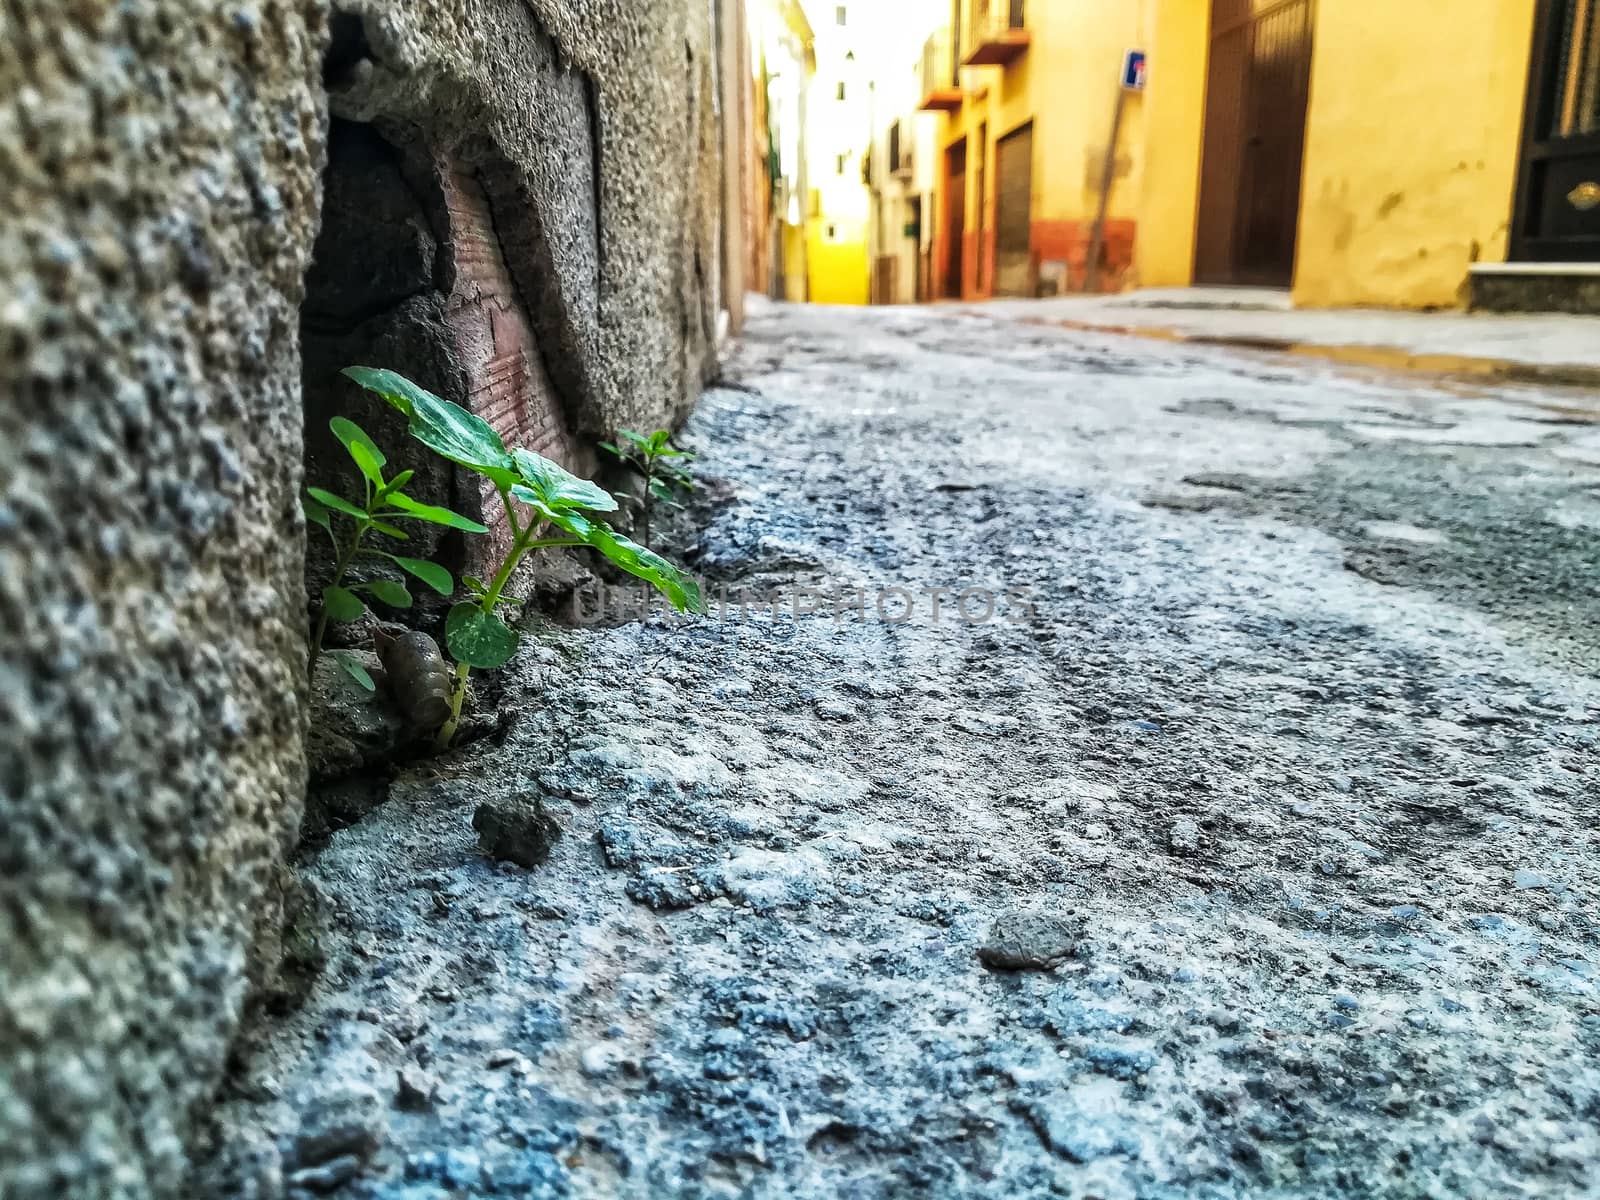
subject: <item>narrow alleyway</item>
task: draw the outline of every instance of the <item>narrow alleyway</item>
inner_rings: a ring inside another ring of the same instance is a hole
[[[982,312],[766,308],[687,429],[705,486],[668,547],[736,601],[708,620],[652,619],[547,633],[519,659],[505,699],[522,714],[509,736],[400,773],[384,805],[304,864],[325,899],[327,966],[303,1007],[260,1034],[223,1113],[228,1195],[281,1195],[281,1180],[367,1200],[461,1196],[802,1197],[1577,1196],[1600,1188],[1600,929],[1600,768],[1600,401],[1590,394],[1362,372],[1316,361],[1057,329]],[[541,793],[566,833],[542,869],[499,868],[480,855],[470,820],[476,801],[518,790]]]

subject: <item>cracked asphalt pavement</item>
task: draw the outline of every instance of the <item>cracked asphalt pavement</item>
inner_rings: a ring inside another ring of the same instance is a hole
[[[324,970],[301,1007],[256,1029],[219,1117],[215,1194],[422,1200],[455,1196],[698,1197],[1484,1197],[1600,1195],[1600,980],[1597,729],[1600,706],[1600,400],[1594,394],[1363,371],[1317,360],[1087,333],[954,308],[851,310],[763,306],[687,428],[703,487],[662,541],[727,600],[712,616],[545,629],[506,673],[502,703],[520,717],[508,734],[396,772],[385,804],[301,864],[322,899]],[[510,794],[539,797],[566,834],[531,872],[485,859],[470,822],[476,802]]]

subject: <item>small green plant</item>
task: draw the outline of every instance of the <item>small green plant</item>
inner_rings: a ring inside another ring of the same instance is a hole
[[[680,507],[676,493],[692,491],[694,486],[693,478],[680,465],[694,461],[695,453],[671,446],[671,432],[660,429],[646,436],[627,429],[618,429],[618,436],[625,444],[622,448],[610,442],[600,442],[600,447],[639,473],[644,480],[645,492],[640,517],[640,541],[648,542],[653,506],[658,502],[670,507]]]
[[[472,598],[451,607],[446,624],[446,644],[456,664],[450,716],[438,733],[437,746],[448,747],[459,725],[470,671],[500,667],[515,654],[521,637],[498,613],[508,600],[503,591],[528,553],[553,547],[590,546],[624,570],[656,587],[678,611],[704,612],[704,604],[698,585],[665,559],[617,533],[592,515],[616,510],[616,499],[593,483],[573,475],[555,463],[525,449],[508,450],[497,432],[478,416],[415,385],[393,371],[352,366],[343,373],[354,382],[380,396],[408,418],[410,435],[437,454],[484,477],[493,485],[504,507],[512,542],[489,581],[464,579]]]
[[[382,472],[388,461],[373,441],[355,422],[338,416],[330,421],[330,428],[352,458],[363,478],[363,497],[359,504],[319,487],[308,487],[302,502],[307,521],[324,529],[333,547],[335,562],[331,583],[323,590],[318,622],[310,646],[308,670],[313,678],[329,622],[358,620],[367,609],[363,594],[395,608],[410,608],[414,599],[405,584],[384,578],[346,584],[347,573],[360,555],[384,559],[448,599],[455,589],[451,572],[436,563],[363,546],[367,534],[375,532],[402,541],[410,536],[393,522],[412,520],[478,533],[488,532],[485,526],[447,509],[421,503],[402,491],[415,472],[406,469],[387,479]],[[354,656],[341,652],[334,655],[346,672],[368,691],[375,691],[375,681]],[[341,533],[335,530],[335,516],[344,527]]]

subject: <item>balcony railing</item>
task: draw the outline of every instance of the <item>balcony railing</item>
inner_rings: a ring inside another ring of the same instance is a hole
[[[959,110],[962,104],[962,96],[957,65],[950,31],[946,29],[934,33],[924,45],[920,73],[922,102],[918,105],[921,110],[950,112]]]
[[[962,13],[963,17],[961,65],[966,66],[1008,65],[1026,50],[1032,38],[1025,21],[1025,0],[964,0]]]

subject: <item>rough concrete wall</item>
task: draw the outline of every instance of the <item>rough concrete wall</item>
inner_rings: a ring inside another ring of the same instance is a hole
[[[359,26],[361,47],[329,81],[333,110],[352,120],[374,122],[398,143],[414,138],[478,176],[486,192],[502,249],[545,357],[545,364],[576,433],[595,437],[625,425],[656,425],[687,410],[710,366],[715,326],[715,259],[718,165],[710,4],[559,0],[350,0],[340,5]]]
[[[714,316],[717,163],[709,9],[699,3],[339,0],[330,26],[320,0],[18,0],[0,7],[0,831],[0,1196],[15,1198],[184,1195],[185,1143],[217,1083],[247,995],[275,962],[281,880],[303,799],[304,530],[297,506],[304,452],[301,335],[315,376],[348,363],[330,342],[374,320],[373,358],[481,405],[521,441],[582,460],[584,439],[626,424],[651,427],[688,408],[709,365]],[[352,263],[328,252],[311,279],[315,302],[300,311],[319,217],[330,92],[336,113],[372,127],[349,205],[381,216],[380,257]]]
[[[189,1115],[214,1092],[246,987],[253,921],[270,913],[274,879],[301,805],[302,533],[296,505],[301,447],[297,309],[315,227],[324,117],[317,75],[324,36],[322,6],[304,0],[214,3],[207,0],[25,0],[0,6],[0,1192],[8,1198],[179,1195]]]

